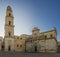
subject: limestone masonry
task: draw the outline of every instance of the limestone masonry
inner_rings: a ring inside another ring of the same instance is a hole
[[[23,35],[18,36],[14,35],[14,18],[11,7],[9,5],[6,10],[5,23],[4,30],[5,28],[5,33],[4,38],[0,37],[0,50],[3,51],[14,51],[18,52],[16,51],[23,52],[57,52],[58,50],[58,46],[60,46],[60,44],[58,44],[59,42],[57,40],[57,32],[56,28],[53,29],[49,31],[44,32],[40,32],[40,29],[36,27],[33,28],[32,33],[31,35],[21,34]]]

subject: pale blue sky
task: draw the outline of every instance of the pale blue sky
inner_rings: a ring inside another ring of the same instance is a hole
[[[14,18],[15,30],[14,28],[15,32],[15,35],[27,34],[31,34],[32,28],[36,26],[41,30],[41,32],[53,29],[53,27],[56,27],[58,35],[57,34],[58,38],[57,36],[58,40],[60,40],[60,0],[0,0],[0,35],[3,36],[4,36],[4,26],[5,22],[6,10],[7,6],[10,5],[13,11]]]

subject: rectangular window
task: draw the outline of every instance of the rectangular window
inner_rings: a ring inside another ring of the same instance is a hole
[[[22,45],[19,46],[22,47]]]
[[[49,36],[52,37],[52,34]]]

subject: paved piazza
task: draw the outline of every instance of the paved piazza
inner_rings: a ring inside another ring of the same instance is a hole
[[[60,57],[60,53],[26,53],[14,52],[0,52],[0,57]]]

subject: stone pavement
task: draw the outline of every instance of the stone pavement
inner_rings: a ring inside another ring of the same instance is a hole
[[[60,57],[60,53],[26,53],[14,52],[3,52],[5,51],[1,52],[0,50],[0,57]]]

